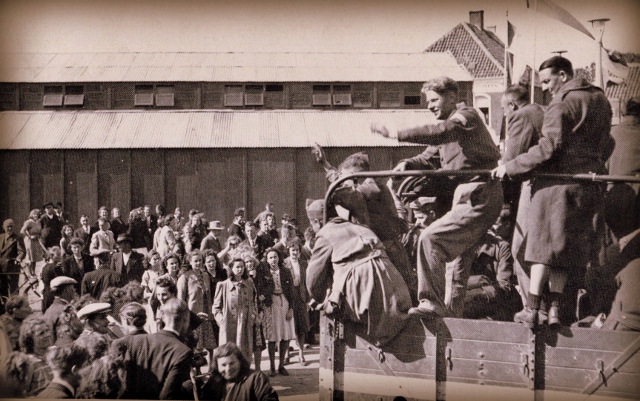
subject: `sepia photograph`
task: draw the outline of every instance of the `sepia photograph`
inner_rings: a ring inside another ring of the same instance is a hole
[[[635,0],[400,0],[396,1],[336,0],[0,0],[0,398],[69,398],[297,401],[640,400],[640,3]]]

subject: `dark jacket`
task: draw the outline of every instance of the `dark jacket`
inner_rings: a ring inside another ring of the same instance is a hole
[[[103,291],[110,287],[122,287],[124,284],[121,274],[106,267],[93,271],[85,275],[82,281],[81,290],[81,295],[89,294],[98,300]]]
[[[62,235],[61,231],[63,226],[63,224],[55,213],[50,219],[45,213],[40,219],[40,223],[42,227],[41,236],[44,241],[45,247],[48,248],[55,246],[59,246]]]
[[[43,284],[42,301],[42,312],[46,311],[53,301],[54,298],[52,294],[50,285],[51,281],[55,278],[63,275],[63,269],[61,263],[47,263],[42,269],[41,276]]]
[[[250,371],[246,373],[241,372],[238,379],[231,382],[226,381],[219,373],[214,373],[203,387],[202,392],[202,399],[207,399],[229,401],[243,400],[244,401],[276,401],[279,399],[277,394],[270,384],[267,376],[262,371]]]
[[[128,224],[124,223],[124,222],[121,217],[117,219],[112,219],[110,223],[110,229],[113,233],[116,240],[120,234],[124,234],[127,233],[128,229]]]
[[[87,232],[81,227],[75,230],[73,236],[79,238],[80,238],[84,241],[84,245],[83,252],[87,254],[89,254],[89,250],[91,241],[93,234],[98,230],[95,226],[90,226],[90,231],[87,235]]]
[[[264,298],[263,303],[266,307],[272,305],[272,297],[275,285],[271,274],[269,265],[265,262],[261,262],[256,269],[256,276],[254,281],[258,297],[263,294]],[[292,305],[293,278],[289,270],[281,264],[279,268],[282,291],[289,304]]]
[[[62,265],[62,271],[63,275],[70,277],[76,280],[78,283],[76,287],[77,292],[80,293],[82,280],[85,274],[95,270],[93,258],[86,254],[82,254],[82,260],[83,266],[82,271],[80,268],[74,256],[70,255],[64,258]]]
[[[127,369],[127,389],[122,398],[137,399],[186,399],[191,398],[189,394],[183,394],[182,383],[189,380],[190,365],[193,353],[174,333],[163,330],[153,334],[132,336],[130,340],[130,347],[125,354],[125,362]]]
[[[521,154],[527,152],[530,147],[536,145],[541,136],[541,132],[544,116],[544,109],[541,105],[535,104],[527,104],[517,110],[507,118],[508,127],[505,150],[502,160],[506,163]]]
[[[122,252],[118,252],[112,255],[110,265],[111,269],[121,274],[124,285],[125,284],[133,280],[140,282],[142,281],[142,277],[145,271],[143,263],[144,256],[138,252],[132,251],[131,252],[129,259],[125,267]]]
[[[442,170],[450,170],[491,169],[497,167],[497,162],[500,158],[500,153],[482,119],[475,109],[459,103],[447,120],[398,132],[398,141],[418,143],[439,146]],[[428,148],[426,152],[411,159],[403,160],[407,162],[407,169],[418,169],[428,164],[428,160],[433,154],[433,148]]]
[[[6,233],[0,234],[0,266],[3,273],[10,272],[19,272],[19,267],[15,264],[11,271],[7,270],[10,267],[9,260],[14,258],[17,262],[21,262],[25,256],[25,252],[24,239],[18,234],[14,232],[9,237]]]
[[[505,164],[506,174],[511,175],[525,173],[534,169],[541,172],[554,173],[606,173],[605,163],[611,154],[615,144],[610,134],[612,113],[610,103],[601,89],[593,86],[581,78],[574,78],[562,86],[549,105],[545,113],[541,137],[537,145]]]

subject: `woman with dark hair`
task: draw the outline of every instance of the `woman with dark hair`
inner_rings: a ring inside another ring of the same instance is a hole
[[[307,261],[300,258],[301,254],[301,244],[297,237],[287,242],[287,246],[289,257],[284,260],[284,266],[289,269],[293,277],[293,284],[291,296],[294,316],[294,322],[296,338],[299,351],[299,361],[302,366],[307,365],[303,352],[305,342],[306,334],[309,330],[310,325],[308,307],[309,297],[306,286],[306,279]]]
[[[263,308],[262,302],[258,300],[256,295],[257,314],[253,328],[253,344],[254,366],[255,370],[260,370],[261,362],[261,354],[266,348],[266,342],[264,335],[262,322]],[[243,258],[249,278],[249,280],[253,282],[255,287],[256,269],[260,262],[258,260],[253,254],[252,252],[244,252]]]
[[[244,261],[238,257],[230,261],[231,274],[228,279],[217,284],[213,306],[213,315],[220,328],[219,337],[220,343],[235,342],[243,353],[246,359],[250,359],[253,354],[253,325],[257,314],[256,295],[256,290],[246,271]]]
[[[159,329],[158,325],[159,321],[158,310],[160,306],[165,304],[166,301],[177,296],[177,289],[176,284],[168,273],[157,279],[155,288],[151,298],[149,301],[147,312],[148,312],[147,323],[145,327],[146,331],[150,333],[156,333]]]
[[[65,255],[72,255],[70,247],[70,242],[73,237],[74,231],[73,226],[69,224],[65,224],[62,228],[61,233],[60,248],[64,251]]]
[[[270,385],[268,377],[260,371],[250,371],[249,362],[245,359],[240,349],[234,343],[230,342],[215,349],[212,359],[212,374],[207,383],[203,386],[201,399],[213,399],[226,401],[245,400],[272,401],[278,401],[278,396],[274,389]]]
[[[52,370],[46,363],[44,359],[48,347],[52,345],[52,336],[51,331],[46,322],[41,316],[31,315],[24,320],[20,330],[19,342],[21,351],[28,355],[28,363],[24,378],[25,391],[28,397],[35,396],[48,385],[53,378]]]
[[[211,314],[212,308],[212,297],[210,276],[205,269],[203,256],[198,249],[191,251],[188,256],[189,267],[178,279],[177,285],[178,293],[177,297],[187,303],[190,311],[197,315],[200,319],[200,324],[195,331],[198,337],[197,349],[205,349],[211,354],[213,350],[217,345],[212,325],[213,315]]]
[[[259,300],[263,302],[263,327],[268,345],[270,364],[270,377],[276,376],[275,359],[276,346],[279,346],[279,363],[278,372],[285,377],[289,375],[285,367],[286,352],[289,345],[289,341],[295,339],[295,331],[293,319],[292,300],[291,296],[293,284],[293,279],[289,270],[283,266],[277,250],[270,248],[265,251],[265,260],[259,265],[256,275],[256,286]]]

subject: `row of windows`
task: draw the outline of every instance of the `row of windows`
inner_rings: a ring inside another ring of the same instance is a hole
[[[222,108],[243,109],[293,109],[316,108],[323,109],[366,108],[419,108],[424,103],[420,91],[422,86],[421,82],[392,83],[388,82],[326,83],[293,82],[256,84],[197,82],[153,83],[139,84],[114,82],[115,83],[35,84],[16,84],[0,83],[0,110],[82,109],[91,110],[114,109],[118,110],[137,109],[218,109]],[[461,98],[470,97],[471,90],[470,86],[461,91]]]

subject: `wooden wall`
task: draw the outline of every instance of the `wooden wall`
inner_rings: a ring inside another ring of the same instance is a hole
[[[61,201],[73,224],[77,227],[80,215],[87,214],[93,221],[100,206],[119,207],[123,216],[127,216],[129,210],[145,205],[164,204],[170,213],[179,205],[185,215],[191,209],[200,210],[210,220],[220,220],[225,225],[231,224],[234,209],[245,206],[250,216],[257,215],[268,201],[273,203],[278,219],[284,213],[297,217],[302,227],[307,227],[305,200],[322,198],[328,186],[323,169],[317,164],[309,149],[289,148],[285,149],[149,149],[0,151],[0,222],[9,217],[21,226],[32,208],[41,208],[44,203]],[[368,151],[373,170],[387,170],[393,168],[399,160],[419,153],[423,147],[399,147],[395,148],[326,148],[328,160],[336,166],[348,155],[361,150]]]

